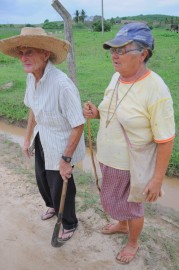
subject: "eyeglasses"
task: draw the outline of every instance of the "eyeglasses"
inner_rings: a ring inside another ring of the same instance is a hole
[[[135,48],[133,49],[127,49],[123,47],[121,48],[117,47],[119,48],[110,48],[110,52],[111,54],[115,53],[119,55],[123,55],[133,51],[137,51],[141,52],[143,50]]]

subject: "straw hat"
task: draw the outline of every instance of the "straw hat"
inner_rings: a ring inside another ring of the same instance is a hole
[[[20,35],[0,40],[0,51],[3,53],[12,57],[18,57],[18,52],[17,47],[21,46],[43,49],[51,52],[51,55],[49,59],[54,63],[57,64],[61,63],[66,59],[68,52],[70,48],[70,44],[68,41],[64,40],[58,39],[47,34],[42,28],[38,27],[35,28],[31,27],[25,27],[21,29],[21,33]]]

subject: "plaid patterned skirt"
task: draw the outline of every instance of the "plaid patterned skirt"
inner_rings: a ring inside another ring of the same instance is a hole
[[[143,203],[141,203],[127,202],[128,196],[129,196],[130,186],[130,172],[126,170],[121,170],[113,168],[112,168],[101,163],[100,162],[100,166],[102,174],[102,182],[100,195],[101,201],[103,207],[105,212],[109,214],[113,219],[120,221],[139,218],[144,216],[144,207]]]

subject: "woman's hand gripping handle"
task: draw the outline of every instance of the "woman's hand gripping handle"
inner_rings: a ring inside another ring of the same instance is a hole
[[[91,118],[99,119],[100,117],[99,112],[96,106],[90,101],[89,101],[85,103],[83,109],[83,111],[84,117],[88,119]]]

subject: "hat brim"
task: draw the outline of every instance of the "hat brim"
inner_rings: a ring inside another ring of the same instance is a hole
[[[55,38],[55,37],[46,36],[38,35],[22,35],[20,36],[16,36],[9,38],[1,40],[0,41],[0,51],[3,53],[12,57],[18,57],[18,54],[17,47],[21,46],[25,47],[29,47],[47,50],[47,51],[51,52],[51,55],[49,59],[53,62],[53,63],[58,64],[62,63],[66,58],[70,48],[70,44],[68,41]]]
[[[103,48],[107,50],[108,50],[112,47],[116,48],[118,47],[122,47],[134,41],[132,40],[127,39],[124,37],[119,37],[121,38],[116,38],[108,41],[103,44]]]

